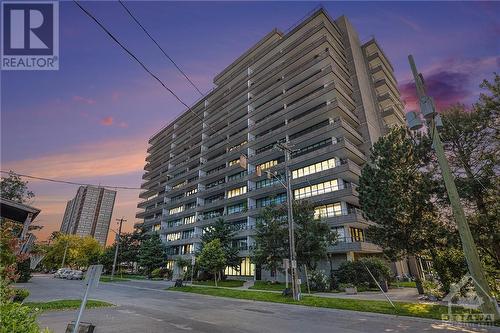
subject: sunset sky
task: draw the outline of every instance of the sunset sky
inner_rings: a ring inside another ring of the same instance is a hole
[[[87,183],[140,187],[148,138],[183,111],[183,107],[119,48],[113,41],[72,2],[60,2],[60,71],[1,71],[1,169],[44,177]],[[458,101],[470,105],[479,95],[479,83],[485,78],[491,79],[500,68],[500,2],[461,2],[419,3],[325,2],[324,6],[332,17],[346,15],[358,31],[362,42],[375,36],[394,66],[401,91],[410,106],[412,91],[407,55],[413,54],[420,70],[424,75],[431,94],[442,108]],[[212,79],[242,53],[274,28],[285,31],[317,6],[317,2],[183,2],[127,2],[129,8],[204,93],[213,88]],[[116,1],[82,3],[114,33],[170,87],[189,104],[200,97],[131,19]],[[31,204],[43,210],[37,220],[45,228],[38,234],[41,239],[59,228],[66,203],[76,192],[76,186],[30,180],[29,187],[37,194]],[[123,229],[130,231],[135,220],[139,191],[119,190],[116,201],[111,228],[116,228],[115,219],[123,216],[128,220]]]

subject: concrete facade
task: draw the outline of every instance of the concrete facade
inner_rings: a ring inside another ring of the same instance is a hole
[[[392,67],[375,39],[362,44],[347,18],[332,19],[321,8],[286,34],[275,29],[214,78],[215,88],[175,120],[150,138],[140,199],[138,218],[144,219],[144,226],[149,230],[158,231],[168,247],[170,255],[190,257],[200,242],[200,234],[220,216],[238,233],[233,245],[238,247],[243,260],[240,272],[228,272],[236,275],[266,278],[269,272],[257,272],[249,259],[254,242],[252,237],[256,220],[262,207],[287,201],[285,190],[279,182],[267,179],[265,169],[284,175],[284,153],[272,147],[278,140],[290,143],[295,151],[290,162],[294,199],[306,199],[314,203],[316,216],[325,220],[340,236],[339,243],[330,249],[331,265],[336,266],[344,260],[353,260],[364,255],[379,255],[382,250],[365,238],[365,230],[371,223],[363,218],[359,209],[357,183],[371,146],[391,125],[404,124],[403,110]],[[247,157],[247,169],[241,168],[240,161],[243,155]]]
[[[100,187],[86,186],[80,186],[75,197],[67,202],[67,204],[60,230],[62,233],[83,236],[91,236],[98,240],[101,245],[105,245],[107,238],[116,195],[116,191],[105,189]]]

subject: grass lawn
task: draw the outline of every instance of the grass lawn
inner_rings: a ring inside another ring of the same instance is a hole
[[[129,279],[121,278],[117,276],[114,276],[113,280],[111,280],[111,276],[101,276],[100,278],[100,282],[114,282],[125,281],[129,281]]]
[[[245,281],[239,280],[225,280],[223,281],[218,281],[217,283],[218,287],[242,287]],[[193,283],[195,284],[209,286],[215,286],[215,284],[213,280],[209,280],[205,281],[194,281]]]
[[[284,290],[286,285],[285,283],[269,283],[266,281],[255,281],[255,284],[252,286],[248,288],[251,289],[259,290],[276,291],[280,291],[280,292]],[[302,292],[305,293],[307,292],[307,285],[302,283],[301,288]],[[291,285],[289,285],[289,288],[291,288]]]
[[[389,303],[385,301],[362,300],[330,298],[304,295],[303,299],[297,302],[292,299],[281,296],[281,294],[255,291],[236,290],[213,288],[187,287],[171,288],[168,290],[187,292],[215,296],[243,299],[279,303],[294,304],[315,307],[350,310],[364,312],[370,312],[388,314],[397,314],[403,316],[407,316],[437,319],[441,319],[441,315],[447,313],[447,306],[412,303],[395,302],[396,312]]]
[[[40,302],[24,302],[24,305],[44,311],[49,310],[56,310],[75,309],[79,308],[81,304],[81,300],[54,300],[56,301]],[[86,309],[91,308],[104,307],[113,306],[113,304],[107,302],[96,300],[88,300],[86,305]]]
[[[413,281],[403,281],[401,282],[393,282],[391,283],[391,287],[399,287],[412,288],[416,288],[416,283]]]

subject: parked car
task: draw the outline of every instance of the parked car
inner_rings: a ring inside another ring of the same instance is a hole
[[[67,270],[62,273],[61,273],[60,277],[63,279],[67,279],[72,273],[74,271],[70,269],[68,270]]]
[[[80,270],[73,270],[67,277],[67,279],[72,280],[82,280],[84,276],[84,273]]]
[[[62,274],[64,273],[68,273],[67,272],[72,270],[68,268],[67,268],[61,268],[59,269],[55,272],[53,276],[55,277],[53,278],[62,278]]]

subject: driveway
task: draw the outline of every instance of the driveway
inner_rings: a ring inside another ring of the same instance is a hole
[[[451,326],[439,321],[339,310],[318,308],[223,298],[163,290],[171,283],[162,281],[137,281],[102,283],[91,293],[90,298],[103,300],[113,303],[116,307],[85,310],[83,321],[92,322],[96,327],[95,333],[120,332],[183,332],[187,331],[216,333],[221,332],[336,332],[357,333],[388,332],[500,332],[498,328],[478,328]],[[83,293],[83,285],[81,281],[70,281],[37,276],[29,283],[22,285],[30,290],[31,294],[28,300],[35,301],[42,300],[79,298]],[[76,310],[47,312],[40,315],[39,320],[42,327],[48,327],[56,333],[64,332],[67,323],[75,318]]]

